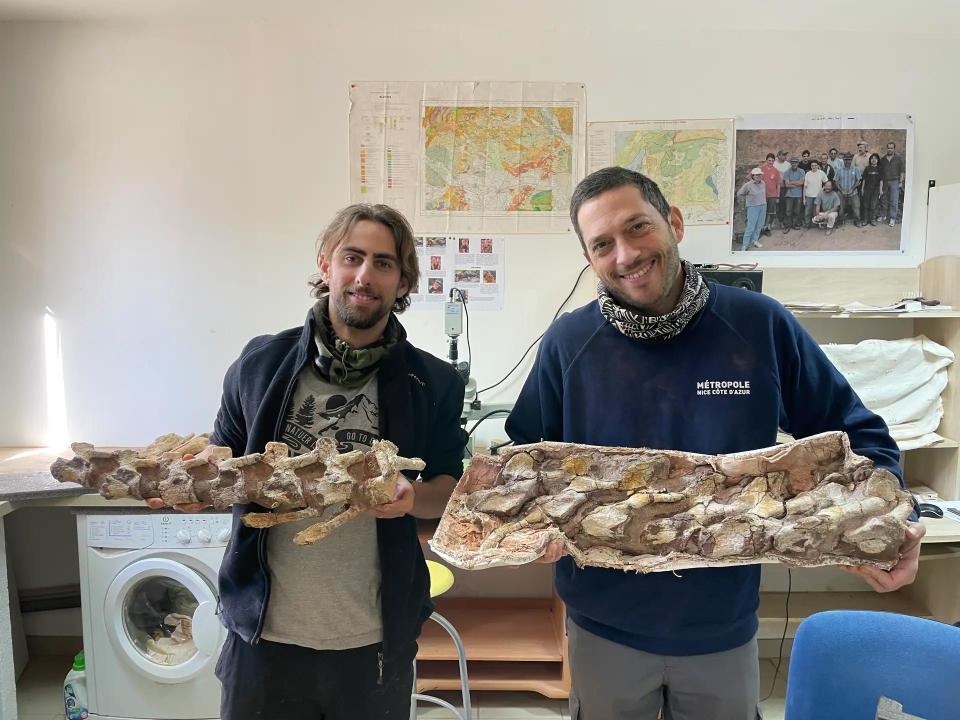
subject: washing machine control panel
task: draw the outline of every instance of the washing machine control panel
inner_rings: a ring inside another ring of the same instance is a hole
[[[124,549],[163,548],[181,548],[224,547],[229,540],[231,532],[231,514],[199,514],[166,513],[146,515],[135,514],[115,515],[86,515],[87,545],[91,547]]]
[[[154,547],[180,548],[193,547],[224,547],[230,538],[231,516],[226,514],[177,514],[157,515],[157,535]]]

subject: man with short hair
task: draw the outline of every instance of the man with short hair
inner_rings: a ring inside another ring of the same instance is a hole
[[[899,220],[898,214],[899,210],[900,191],[905,179],[905,168],[903,158],[895,153],[896,146],[894,142],[888,142],[886,148],[886,153],[880,160],[879,166],[881,175],[883,198],[881,202],[881,213],[887,216],[889,226],[893,227]]]
[[[857,143],[857,152],[853,157],[852,163],[861,173],[861,177],[864,170],[869,164],[868,144],[862,140]]]
[[[862,179],[864,172],[869,165],[869,155],[867,142],[861,139],[857,144],[857,152],[853,157],[852,164],[860,171]],[[864,207],[863,196],[864,189],[862,180],[858,192],[858,196],[862,213]],[[862,220],[861,223],[866,225],[866,220]]]
[[[677,248],[685,232],[681,210],[668,204],[654,181],[626,168],[605,168],[586,177],[576,188],[570,202],[571,219],[585,256],[599,280],[596,300],[559,318],[545,333],[534,364],[505,426],[515,444],[549,441],[720,454],[740,452],[774,445],[779,427],[799,438],[827,430],[847,431],[854,451],[900,477],[899,452],[882,419],[868,410],[796,319],[768,295],[706,282],[692,264],[681,259]],[[732,566],[637,574],[601,567],[579,567],[554,546],[543,558],[555,562],[555,587],[566,605],[571,678],[570,715],[581,720],[655,720],[660,712],[675,720],[750,720],[759,716],[759,675],[757,641],[760,565]],[[924,527],[911,523],[894,570],[856,569],[876,590],[889,591],[914,581]],[[750,394],[709,398],[696,396],[696,384],[706,378],[749,382]]]
[[[795,156],[790,158],[790,166],[783,175],[785,197],[783,202],[785,207],[784,211],[785,219],[782,230],[784,234],[789,233],[791,229],[803,227],[803,190],[805,173],[799,166],[799,158]]]
[[[819,164],[820,170],[826,174],[828,180],[834,181],[835,177],[835,173],[836,169],[830,161],[828,153],[821,153]]]
[[[859,169],[852,165],[853,156],[848,153],[843,156],[843,164],[836,173],[836,181],[841,197],[841,217],[845,218],[852,210],[854,225],[860,225],[860,198],[859,194],[862,176]]]
[[[775,166],[775,157],[772,153],[768,153],[764,163],[761,167],[766,193],[766,205],[767,203],[765,222],[763,230],[764,234],[769,235],[771,231],[772,219],[776,217],[782,181],[781,175]]]
[[[781,228],[787,229],[786,216],[785,217],[786,205],[785,201],[786,195],[786,188],[782,181],[783,176],[790,168],[790,163],[787,157],[787,151],[781,148],[777,154],[777,158],[773,166],[781,173],[781,181],[778,201],[777,206],[777,217]]]
[[[805,173],[803,189],[803,193],[805,202],[805,224],[810,228],[816,209],[816,201],[822,189],[828,178],[825,172],[821,170],[819,164],[816,160],[812,160],[810,170]]]
[[[839,155],[839,151],[834,147],[829,150],[828,155],[824,156],[826,159],[826,164],[821,164],[821,168],[825,171],[829,179],[834,183],[836,189],[836,181],[837,173],[843,165],[843,160]],[[840,216],[842,217],[844,213],[844,197],[838,194],[841,203]]]
[[[838,149],[834,147],[829,149],[829,158],[828,162],[830,166],[834,168],[835,171],[838,171],[843,164],[843,160],[839,153]]]
[[[816,214],[813,218],[814,223],[826,222],[828,228],[826,232],[827,236],[831,235],[837,218],[840,211],[840,199],[838,194],[833,191],[833,183],[829,180],[824,183],[823,188],[816,200]]]
[[[312,450],[320,437],[335,440],[339,452],[366,451],[379,438],[393,442],[402,456],[423,458],[427,464],[417,485],[400,478],[394,499],[339,527],[318,544],[294,545],[294,536],[319,518],[290,521],[267,529],[248,527],[239,520],[245,513],[266,511],[257,505],[234,506],[232,536],[220,570],[221,620],[229,631],[216,668],[222,687],[222,720],[325,718],[329,720],[382,720],[409,717],[417,636],[430,612],[429,579],[413,516],[439,517],[461,471],[466,436],[460,425],[465,384],[451,365],[411,345],[396,315],[410,305],[409,289],[417,286],[419,270],[412,229],[400,213],[384,205],[352,205],[339,212],[319,239],[318,275],[313,282],[315,302],[303,326],[252,339],[227,371],[221,404],[210,443],[231,448],[235,457],[263,451],[269,441],[285,441],[297,455]]]
[[[810,171],[811,163],[811,154],[809,150],[803,150],[801,154],[801,159],[799,163],[799,168],[806,172]]]
[[[782,174],[790,168],[790,162],[788,158],[788,154],[785,149],[778,150],[776,159],[773,166]]]

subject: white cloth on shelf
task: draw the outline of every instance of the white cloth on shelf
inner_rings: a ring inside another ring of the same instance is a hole
[[[893,340],[865,340],[855,344],[828,344],[821,346],[828,357],[848,381],[866,406],[884,419],[901,450],[929,446],[944,439],[936,433],[943,415],[942,393],[947,383],[947,368],[956,358],[951,350],[923,336]]]

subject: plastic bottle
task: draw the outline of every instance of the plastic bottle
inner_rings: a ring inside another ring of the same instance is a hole
[[[71,670],[67,674],[63,685],[65,715],[67,720],[86,720],[88,716],[87,699],[85,675],[85,653],[81,651],[75,656]]]

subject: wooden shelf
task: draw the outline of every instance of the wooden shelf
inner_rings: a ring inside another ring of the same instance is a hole
[[[791,311],[795,317],[807,319],[841,319],[848,320],[871,319],[953,319],[960,318],[960,311],[954,309],[942,311],[929,310],[895,313],[852,313],[842,312],[838,313],[818,311]]]
[[[538,693],[551,699],[564,699],[568,697],[568,688],[562,678],[562,668],[560,663],[538,662],[529,662],[520,664],[507,662],[480,662],[468,661],[468,676],[471,690],[523,691]],[[429,692],[437,690],[460,691],[459,665],[454,661],[417,661],[417,692]]]
[[[868,590],[861,592],[796,592],[791,594],[789,605],[790,616],[787,625],[787,637],[792,639],[801,621],[814,613],[829,610],[867,610],[892,612],[930,618],[932,614],[922,603],[901,591],[890,593],[876,593]],[[760,616],[759,639],[779,639],[784,634],[786,593],[774,592],[762,592],[760,596],[759,618]]]
[[[562,638],[558,636],[553,599],[475,598],[436,598],[436,610],[454,625],[463,640],[468,660],[482,661],[541,662],[562,663]],[[444,629],[437,623],[428,621],[424,626],[419,642],[418,661],[455,660],[457,656],[454,644]]]
[[[915,452],[924,450],[951,449],[960,447],[960,443],[955,440],[944,438],[941,441],[927,446],[900,451],[903,452]]]
[[[435,519],[426,519],[418,518],[416,521],[418,538],[421,543],[424,544],[431,540],[439,524],[439,518]]]
[[[939,543],[921,546],[920,559],[921,562],[925,561],[947,559],[956,559],[960,558],[960,545],[956,544]]]
[[[470,688],[474,690],[524,691],[535,692],[551,698],[566,698],[569,690],[569,678],[565,670],[565,642],[562,605],[556,598],[534,599],[499,598],[436,598],[436,610],[454,625],[463,640],[467,656]],[[419,690],[457,690],[460,686],[456,648],[448,634],[438,623],[427,621],[420,636],[417,660],[417,685]]]
[[[921,522],[927,529],[927,533],[922,540],[922,545],[941,543],[949,543],[960,542],[960,522],[946,518],[921,518]]]

